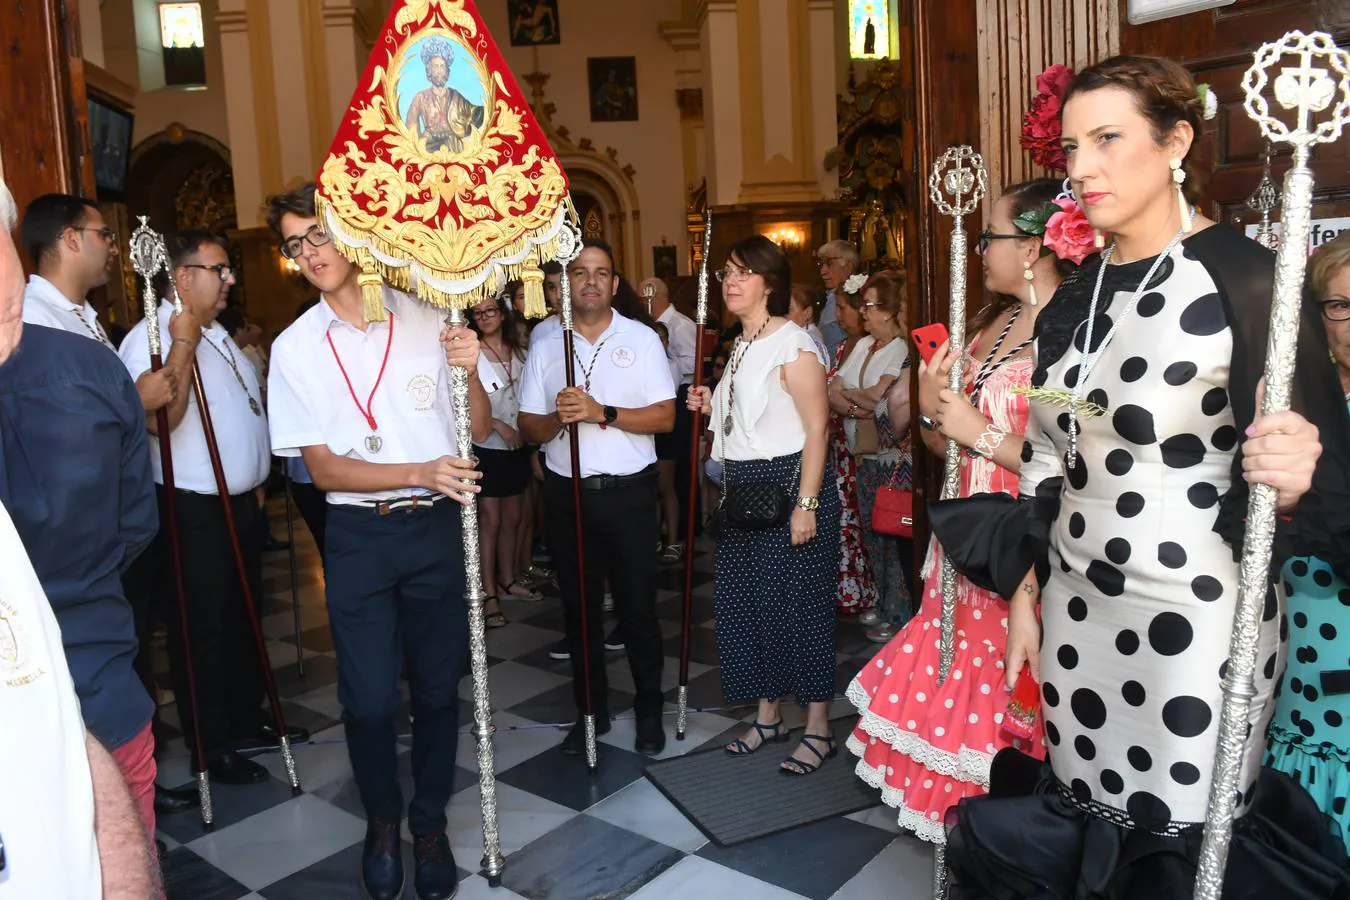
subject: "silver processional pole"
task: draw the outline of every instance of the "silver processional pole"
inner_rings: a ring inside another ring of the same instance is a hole
[[[1276,42],[1262,45],[1244,79],[1247,112],[1271,143],[1287,143],[1293,147],[1292,163],[1284,179],[1282,230],[1276,263],[1269,341],[1264,375],[1265,389],[1260,416],[1270,415],[1288,409],[1294,372],[1314,181],[1308,162],[1314,146],[1337,141],[1350,118],[1350,53],[1337,48],[1330,34],[1292,31]],[[1240,573],[1240,590],[1231,639],[1214,769],[1194,894],[1197,900],[1220,900],[1240,787],[1240,777],[1249,728],[1250,706],[1256,695],[1254,682],[1261,614],[1270,584],[1269,571],[1277,511],[1277,490],[1267,485],[1251,485]],[[1281,108],[1294,114],[1296,124],[1291,127],[1272,115],[1263,91],[1272,84],[1268,71],[1279,65],[1279,73],[1273,79],[1273,96]]]
[[[949,352],[952,362],[947,388],[959,394],[963,391],[966,309],[967,239],[963,219],[972,212],[987,193],[987,171],[981,155],[968,146],[953,146],[934,162],[929,180],[930,197],[940,212],[954,219],[950,242]],[[955,568],[944,552],[941,565],[941,623],[939,684],[944,683],[950,673],[955,651],[954,642],[956,607]],[[959,497],[961,446],[950,437],[947,441],[942,498],[949,499]],[[934,897],[940,900],[947,896],[948,872],[945,860],[945,841],[935,844]]]
[[[966,310],[967,241],[963,218],[972,212],[987,192],[987,172],[981,156],[968,146],[951,147],[934,164],[929,180],[930,197],[941,213],[954,218],[950,242],[949,354],[952,361],[947,387],[958,394],[963,390]],[[941,571],[942,610],[939,684],[944,683],[950,671],[954,654],[954,624],[956,603],[955,568],[944,553]],[[961,445],[949,438],[947,442],[942,498],[949,499],[959,496]]]
[[[491,701],[489,686],[484,610],[487,597],[483,585],[480,549],[479,525],[476,495],[469,494],[470,502],[461,506],[462,548],[465,564],[465,587],[468,610],[469,641],[474,717],[472,733],[475,737],[484,852],[481,864],[491,887],[500,886],[505,863],[501,848],[496,788]],[[450,372],[452,406],[455,412],[455,433],[456,453],[462,459],[473,459],[472,417],[470,410],[470,378],[478,376],[464,368],[454,367]],[[467,320],[464,309],[454,305],[448,312],[447,323],[452,328],[466,326]]]

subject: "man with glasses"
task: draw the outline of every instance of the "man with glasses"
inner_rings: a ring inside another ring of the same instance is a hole
[[[848,337],[837,321],[836,295],[848,278],[858,270],[860,259],[858,252],[849,242],[842,240],[833,240],[821,246],[817,252],[816,259],[819,271],[826,290],[826,301],[821,310],[818,325],[831,358],[840,344]],[[827,368],[831,362],[827,359]]]
[[[611,308],[619,286],[610,247],[602,241],[588,239],[566,273],[573,298],[575,387],[567,388],[562,332],[535,341],[526,362],[521,385],[519,427],[526,441],[544,446],[547,469],[544,491],[548,533],[563,601],[578,721],[562,745],[562,752],[578,756],[585,750],[581,715],[587,709],[584,681],[572,468],[566,425],[578,424],[587,578],[585,587],[592,704],[598,735],[610,731],[608,692],[601,623],[605,579],[610,582],[635,686],[636,752],[654,755],[664,750],[662,673],[664,658],[662,635],[655,611],[657,560],[652,550],[657,534],[655,434],[671,431],[675,421],[675,388],[663,344],[654,332]]]
[[[48,194],[33,200],[25,210],[20,236],[38,271],[30,276],[25,290],[23,322],[64,330],[96,341],[116,351],[87,296],[92,291],[107,284],[114,270],[118,251],[117,234],[108,227],[99,207],[90,199],[62,194]],[[145,413],[152,413],[172,401],[175,389],[173,368],[156,373],[145,373],[136,383]]]
[[[161,332],[174,336],[169,355],[175,367],[176,397],[167,407],[186,596],[196,677],[197,717],[210,776],[214,782],[235,785],[262,781],[267,771],[238,752],[241,746],[278,742],[273,727],[262,712],[263,682],[259,660],[192,383],[194,359],[199,370],[228,487],[231,508],[253,595],[261,599],[263,523],[256,492],[270,473],[270,455],[261,386],[252,366],[216,318],[225,307],[234,276],[224,239],[206,231],[185,231],[168,235],[169,274],[184,307],[177,317],[168,298],[159,307]],[[176,602],[165,602],[171,673],[180,716],[190,751],[193,743],[187,678]],[[119,352],[128,370],[136,377],[150,368],[147,328],[144,319],[130,331]],[[156,558],[160,597],[174,598],[163,527]],[[150,458],[163,512],[163,478],[157,441],[165,439],[153,418],[147,422],[152,436]],[[291,729],[291,740],[305,740],[309,736],[300,729]]]
[[[385,285],[385,321],[367,322],[359,269],[344,258],[317,221],[313,183],[268,199],[268,223],[285,254],[320,293],[320,300],[275,339],[269,377],[272,447],[279,456],[303,458],[317,488],[326,492],[326,599],[338,665],[338,690],[352,771],[368,821],[360,874],[367,896],[380,900],[403,897],[404,881],[400,829],[405,812],[413,843],[416,893],[420,900],[447,900],[458,888],[457,868],[445,833],[459,737],[458,684],[467,667],[468,623],[460,507],[477,489],[474,462],[457,457],[455,437],[456,415],[450,396],[451,367],[479,371],[468,383],[472,439],[481,442],[491,433],[491,404],[483,384],[478,337],[468,327],[444,328],[445,314]],[[406,807],[398,776],[396,719],[403,704],[398,679],[406,657],[411,697],[413,795]]]

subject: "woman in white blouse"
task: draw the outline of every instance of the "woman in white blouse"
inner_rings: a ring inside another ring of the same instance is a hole
[[[492,432],[487,439],[474,445],[482,474],[479,505],[482,515],[480,542],[484,588],[488,598],[484,606],[485,623],[490,629],[508,624],[500,608],[499,597],[529,600],[541,600],[541,595],[519,580],[517,542],[522,535],[523,498],[530,476],[529,453],[517,428],[519,383],[526,356],[505,293],[495,298],[484,300],[470,310],[471,325],[479,335],[482,354],[489,366],[480,368],[480,376],[491,401]],[[490,383],[486,369],[491,368]]]
[[[858,487],[864,542],[878,597],[878,626],[868,633],[869,639],[885,643],[911,615],[910,593],[896,542],[885,535],[878,535],[870,525],[877,489],[890,482],[900,461],[900,448],[880,442],[874,416],[892,384],[909,365],[904,314],[907,295],[906,279],[902,272],[884,271],[873,275],[862,289],[862,314],[867,335],[858,341],[830,384],[829,399],[832,410],[845,416],[845,428],[849,449],[858,462]]]
[[[750,754],[769,741],[784,743],[790,738],[780,710],[781,698],[791,695],[807,708],[806,730],[796,750],[780,764],[784,775],[807,775],[838,751],[828,723],[828,706],[834,695],[834,597],[839,515],[837,491],[820,489],[828,462],[827,435],[828,408],[824,362],[808,333],[788,319],[792,281],[786,257],[771,240],[757,234],[734,244],[718,277],[727,309],[739,318],[743,331],[733,348],[725,374],[712,394],[706,387],[690,391],[689,407],[710,416],[714,458],[723,462],[725,496],[734,501],[738,485],[778,484],[792,505],[790,519],[777,526],[749,529],[726,526],[719,539],[715,586],[716,627],[723,692],[728,703],[758,700],[758,713],[753,727],[725,749],[730,755]]]

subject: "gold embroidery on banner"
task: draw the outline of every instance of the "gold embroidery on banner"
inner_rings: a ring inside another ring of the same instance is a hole
[[[360,102],[346,115],[355,116],[359,138],[372,143],[364,149],[351,141],[327,158],[320,174],[320,209],[331,209],[345,229],[369,240],[376,253],[399,260],[413,260],[432,276],[454,283],[469,282],[494,266],[513,279],[556,253],[556,240],[544,241],[526,255],[534,236],[551,228],[566,197],[566,177],[546,145],[524,145],[525,98],[509,94],[503,79],[491,75],[482,59],[484,41],[462,0],[410,0],[395,19],[396,37],[385,36],[375,52],[385,54],[366,89],[374,96]],[[442,307],[472,305],[498,288],[497,280],[489,276],[478,289],[459,295],[412,278],[406,267],[384,264],[362,247],[348,245],[339,237],[336,244],[351,261],[370,268],[400,290],[416,289],[419,298]],[[481,86],[482,101],[453,87],[466,85],[461,66],[470,68]],[[433,57],[440,56],[450,71],[449,82],[438,68],[439,83],[431,80]],[[494,260],[523,256],[519,262],[505,266]],[[442,94],[416,88],[432,83]],[[431,49],[451,49],[450,60]]]

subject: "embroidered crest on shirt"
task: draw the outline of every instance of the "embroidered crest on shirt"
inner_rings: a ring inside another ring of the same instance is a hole
[[[431,409],[434,400],[436,385],[432,378],[425,374],[416,374],[410,380],[407,387],[407,391],[415,409],[419,411],[426,411]]]
[[[24,631],[20,623],[18,612],[11,604],[0,598],[0,674],[8,687],[18,687],[30,684],[47,673],[40,665],[30,663]]]
[[[614,365],[620,368],[629,368],[636,362],[636,356],[633,350],[625,346],[621,346],[615,348],[612,354],[612,360]]]

